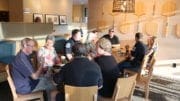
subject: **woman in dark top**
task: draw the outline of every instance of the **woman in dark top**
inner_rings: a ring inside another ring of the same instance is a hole
[[[97,63],[100,67],[102,72],[103,80],[103,88],[99,90],[99,95],[103,97],[112,97],[114,91],[114,87],[116,83],[116,81],[119,76],[119,71],[117,65],[117,63],[115,59],[111,54],[111,45],[110,41],[104,38],[100,39],[97,43],[97,52],[99,56],[96,59],[95,57],[95,62],[97,62]]]

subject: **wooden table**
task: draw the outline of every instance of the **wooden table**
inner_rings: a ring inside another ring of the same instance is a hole
[[[112,49],[112,54],[115,58],[118,63],[119,63],[125,60],[126,58],[126,57],[123,50],[117,49]]]

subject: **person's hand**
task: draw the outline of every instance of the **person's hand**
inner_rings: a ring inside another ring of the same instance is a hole
[[[43,67],[41,65],[38,69],[39,73],[42,74],[43,72]]]
[[[61,61],[57,56],[55,60],[55,65],[58,64],[58,65],[61,64]]]
[[[48,69],[48,67],[43,67],[42,69],[42,73],[45,74],[47,73]]]

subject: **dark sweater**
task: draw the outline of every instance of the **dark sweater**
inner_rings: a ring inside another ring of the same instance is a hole
[[[97,63],[101,68],[102,73],[103,77],[103,88],[99,90],[99,94],[104,97],[112,97],[114,90],[115,85],[118,77],[119,77],[119,70],[117,66],[117,63],[114,57],[112,56],[101,56],[96,58],[95,59],[95,60]]]

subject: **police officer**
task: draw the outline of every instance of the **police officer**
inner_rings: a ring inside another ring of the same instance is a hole
[[[80,42],[81,38],[81,33],[79,29],[76,29],[72,30],[72,37],[66,42],[65,47],[65,54],[69,62],[73,57],[72,54],[72,47],[76,42]]]

